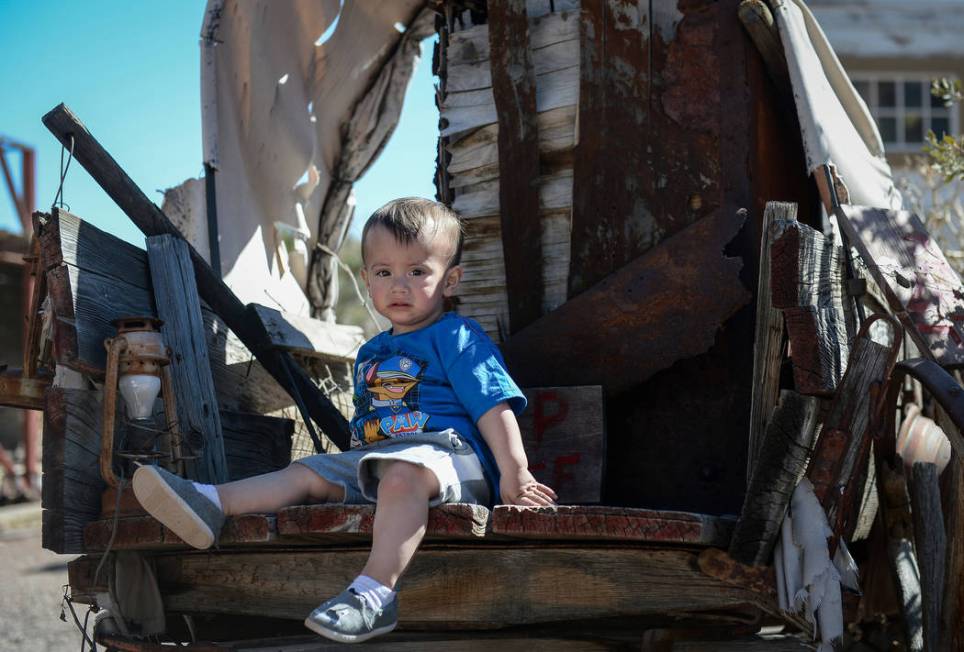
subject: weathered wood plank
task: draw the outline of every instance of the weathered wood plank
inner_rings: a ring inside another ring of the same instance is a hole
[[[761,444],[740,517],[736,525],[729,547],[729,555],[740,563],[754,565],[768,565],[771,561],[774,546],[794,489],[805,469],[814,442],[818,408],[817,399],[803,396],[793,391],[785,390],[780,393],[780,400],[774,409]]]
[[[510,338],[502,347],[508,364],[517,381],[527,386],[598,384],[613,392],[636,385],[681,359],[709,350],[718,327],[751,297],[738,280],[741,260],[724,256],[723,249],[743,224],[744,214],[728,215],[718,212],[664,242],[583,293]],[[627,333],[639,334],[628,338]]]
[[[915,547],[920,575],[922,601],[924,650],[938,650],[942,632],[942,604],[944,592],[946,557],[947,552],[945,531],[937,469],[934,464],[918,462],[913,465],[911,487],[912,511],[914,526]]]
[[[345,543],[370,540],[374,521],[374,505],[311,505],[285,508],[278,512],[278,534],[287,537],[296,537],[316,542]],[[426,537],[430,539],[477,539],[484,536],[488,527],[489,510],[483,506],[471,504],[447,504],[430,509]]]
[[[492,517],[492,534],[531,539],[553,540],[632,541],[659,544],[682,544],[712,546],[725,546],[729,542],[733,524],[733,519],[681,512],[660,511],[602,506],[581,506],[525,507],[501,505],[495,507]]]
[[[603,392],[600,386],[572,387],[523,388],[529,407],[518,419],[530,469],[537,479],[552,487],[557,492],[559,504],[596,503],[601,501],[606,442],[605,436]]]
[[[811,227],[796,223],[781,225],[781,232],[775,236],[771,251],[773,275],[772,286],[772,305],[783,312],[788,334],[796,390],[802,394],[829,397],[833,395],[845,370],[850,352],[849,342],[855,334],[848,326],[853,324],[851,301],[845,292],[846,277],[842,249]]]
[[[869,452],[870,432],[870,421],[894,362],[890,348],[879,344],[866,336],[855,339],[848,367],[826,416],[807,470],[807,476],[813,484],[815,493],[823,506],[836,536],[849,537],[856,515],[856,503],[860,498],[860,477],[864,470]]]
[[[294,420],[254,414],[222,410],[220,414],[229,481],[233,481],[282,469],[288,465],[291,459],[292,439],[295,424]]]
[[[768,202],[764,211],[761,242],[756,302],[756,315],[750,421],[747,476],[749,482],[755,467],[757,456],[767,429],[767,424],[777,400],[783,337],[783,321],[781,313],[773,307],[770,298],[771,268],[770,248],[772,241],[771,235],[778,220],[796,220],[796,204],[776,202]]]
[[[171,235],[147,237],[147,253],[158,317],[164,322],[160,329],[165,342],[171,351],[169,367],[176,400],[179,431],[190,452],[199,457],[187,462],[187,477],[207,484],[221,484],[228,480],[228,472],[216,394],[212,377],[199,298],[186,241]]]
[[[96,392],[51,387],[45,395],[42,458],[43,477],[42,492],[43,522],[42,547],[62,554],[83,552],[83,527],[98,517],[101,505],[100,497],[106,486],[99,471],[101,409]]]
[[[902,322],[922,353],[945,367],[964,366],[964,295],[959,275],[948,263],[943,253],[927,232],[919,218],[911,212],[852,206],[843,206],[837,212],[837,221],[852,243],[859,250],[873,277],[888,299],[889,307]]]
[[[353,362],[358,349],[365,341],[363,329],[356,326],[332,324],[307,317],[282,312],[262,305],[254,304],[254,308],[264,325],[271,339],[272,345],[303,355],[339,362]]]
[[[398,586],[404,597],[399,617],[401,626],[431,629],[468,629],[620,616],[629,617],[656,614],[686,614],[731,608],[754,602],[754,595],[705,576],[697,569],[695,553],[683,550],[651,550],[635,548],[593,548],[591,552],[579,547],[469,546],[441,547],[428,544],[419,551]],[[155,556],[157,575],[167,609],[174,611],[228,613],[301,619],[325,596],[340,592],[364,565],[367,550],[304,550],[253,553],[217,551],[200,554]],[[84,556],[68,564],[69,581],[74,594],[90,593],[98,588],[92,582],[97,558]],[[459,600],[438,600],[438,594],[459,595]],[[584,588],[575,592],[565,588],[575,586]]]
[[[119,517],[116,522],[112,518],[96,520],[87,524],[83,529],[84,551],[89,553],[106,550],[109,543],[112,550],[150,550],[191,549],[177,535],[150,516]],[[218,540],[218,547],[239,546],[248,546],[273,543],[277,538],[276,529],[276,520],[273,515],[257,514],[245,514],[228,518]]]
[[[509,333],[517,332],[541,316],[543,300],[542,257],[539,212],[539,192],[533,181],[540,176],[540,164],[538,130],[535,117],[536,109],[535,75],[529,52],[528,23],[523,0],[510,0],[489,6],[488,22],[491,54],[490,62],[494,97],[498,117],[499,185],[499,203],[509,317],[507,328]]]
[[[103,340],[116,334],[110,320],[134,314],[156,316],[147,257],[145,252],[63,211],[55,211],[49,216],[38,214],[36,230],[41,244],[41,259],[46,270],[53,318],[54,355],[58,363],[97,379],[103,379],[106,357]],[[235,333],[207,306],[202,304],[208,354],[219,404],[222,409],[263,414],[284,412],[300,421],[292,398],[263,367]],[[116,252],[116,256],[105,256],[105,252]]]

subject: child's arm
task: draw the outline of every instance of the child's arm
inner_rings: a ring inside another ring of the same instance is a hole
[[[476,423],[484,439],[493,453],[500,471],[500,491],[502,503],[509,504],[535,506],[552,505],[557,497],[552,489],[536,481],[528,470],[528,464],[517,421],[513,412],[506,402],[501,402],[483,414]]]

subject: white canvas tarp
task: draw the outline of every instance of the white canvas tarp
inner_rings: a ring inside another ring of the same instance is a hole
[[[223,278],[244,303],[257,302],[298,314],[309,313],[309,290],[322,317],[333,320],[333,261],[314,245],[337,250],[347,230],[352,206],[351,186],[376,156],[396,125],[404,93],[418,59],[420,41],[434,31],[434,17],[421,0],[382,2],[340,0],[295,0],[277,3],[267,0],[209,0],[201,40],[204,161],[215,170],[220,259]],[[167,193],[175,220],[193,223],[200,251],[207,251],[205,210],[195,184],[188,183]],[[315,262],[311,275],[308,268],[314,251]]]
[[[802,0],[774,0],[772,4],[787,62],[806,156],[807,174],[824,165],[831,164],[842,178],[849,192],[850,203],[883,208],[901,209],[901,197],[893,182],[890,166],[884,157],[884,150],[878,130],[865,104],[853,86],[814,16]]]

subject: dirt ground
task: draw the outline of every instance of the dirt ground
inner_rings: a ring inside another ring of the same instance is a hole
[[[41,548],[41,527],[37,524],[28,527],[0,532],[0,650],[15,652],[55,652],[80,650],[82,637],[67,609],[67,623],[60,620],[63,587],[67,582],[67,562],[75,557],[71,555],[58,555]],[[86,605],[75,605],[81,623],[86,612]],[[0,506],[0,512],[8,508]]]

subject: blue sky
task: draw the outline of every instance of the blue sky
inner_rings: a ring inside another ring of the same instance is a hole
[[[139,186],[158,206],[163,199],[158,191],[202,174],[199,59],[198,39],[206,3],[199,1],[140,2],[101,0],[91,2],[0,0],[0,134],[31,146],[37,151],[37,209],[50,207],[59,181],[60,145],[41,123],[41,116],[62,101],[66,103]],[[354,232],[370,212],[391,198],[404,195],[434,196],[433,180],[438,116],[432,90],[431,43],[426,42],[398,127],[388,147],[356,187],[357,205]],[[78,164],[72,163],[65,183],[64,199],[74,213],[128,241],[143,247],[143,236]],[[0,229],[21,230],[5,184],[0,192]],[[19,157],[8,155],[8,161],[19,170]]]

